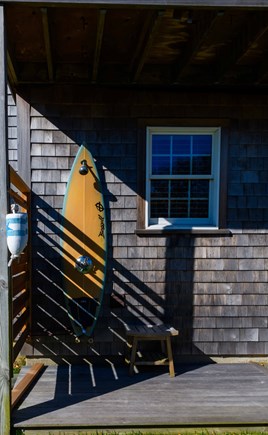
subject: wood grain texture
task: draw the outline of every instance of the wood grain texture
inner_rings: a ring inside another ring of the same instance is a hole
[[[41,363],[37,363],[32,366],[12,391],[12,399],[11,404],[12,408],[14,408],[26,393],[28,389],[29,389],[31,385],[40,373],[44,366],[45,365]]]
[[[180,332],[176,330],[165,325],[125,325],[126,335],[129,339],[128,345],[131,349],[129,373],[130,375],[134,374],[134,369],[136,365],[169,365],[169,372],[171,377],[175,377],[173,356],[171,344],[171,335],[178,335]],[[165,356],[153,356],[151,355],[142,357],[144,356],[138,351],[138,341],[159,341],[162,346],[162,350],[165,354]]]
[[[30,143],[31,145],[30,136],[30,105],[21,97],[18,95],[16,96],[17,114],[18,129],[17,127],[18,134],[18,165],[19,173],[22,178],[27,185],[30,185],[31,181],[30,156]]]
[[[7,194],[8,179],[7,162],[7,112],[7,97],[6,93],[7,91],[5,57],[5,30],[4,7],[0,5],[0,97],[0,148],[1,152],[0,167],[0,231],[1,235],[0,240],[0,250],[1,254],[0,269],[0,405],[0,435],[8,435],[10,432],[10,399],[11,357],[10,335],[11,333],[11,309],[9,285],[8,260],[6,237],[6,219],[8,199]]]
[[[176,366],[176,377],[170,378],[165,368],[154,368],[149,370],[141,369],[139,374],[133,377],[128,376],[127,367],[112,365],[106,361],[103,366],[97,366],[89,362],[83,365],[48,366],[23,402],[13,414],[13,423],[16,428],[32,429],[41,426],[43,430],[64,427],[88,428],[93,427],[104,428],[149,425],[153,427],[160,425],[204,424],[237,423],[247,424],[248,423],[267,424],[268,372],[253,364],[232,364],[180,365]]]

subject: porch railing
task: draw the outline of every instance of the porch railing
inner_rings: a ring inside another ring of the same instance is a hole
[[[12,334],[13,352],[12,358],[14,362],[26,340],[30,334],[31,326],[31,224],[31,190],[27,185],[11,166],[9,166],[10,184],[9,193],[14,202],[19,205],[22,212],[27,212],[28,216],[28,242],[27,246],[18,260],[13,261],[11,267],[12,310],[13,308]]]

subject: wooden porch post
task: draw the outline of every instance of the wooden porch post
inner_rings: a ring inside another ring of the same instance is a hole
[[[11,420],[10,416],[11,378],[11,322],[10,324],[11,315],[10,290],[9,292],[10,283],[8,267],[8,256],[6,238],[6,229],[5,218],[8,208],[8,197],[7,190],[8,182],[7,151],[7,91],[6,68],[5,30],[4,11],[4,6],[0,4],[0,157],[0,250],[1,254],[0,269],[0,435],[10,435]]]

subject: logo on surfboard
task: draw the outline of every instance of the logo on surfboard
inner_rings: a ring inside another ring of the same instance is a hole
[[[105,230],[104,217],[99,214],[98,217],[100,221],[100,231],[98,235],[98,237],[105,237]],[[96,207],[99,212],[103,212],[104,210],[104,206],[100,203],[102,202],[99,202],[95,204]]]

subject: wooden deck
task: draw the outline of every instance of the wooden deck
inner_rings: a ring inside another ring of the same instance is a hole
[[[39,430],[72,428],[89,429],[110,429],[142,427],[180,427],[189,425],[216,426],[240,425],[244,427],[251,425],[268,426],[268,370],[255,364],[225,364],[191,365],[176,365],[176,377],[170,378],[167,368],[140,368],[140,373],[129,377],[127,367],[117,366],[107,362],[107,366],[96,366],[89,363],[84,365],[48,366],[19,407],[13,411],[13,427],[27,429],[32,433],[43,433]]]

